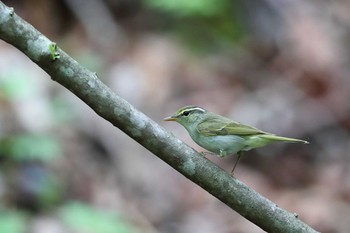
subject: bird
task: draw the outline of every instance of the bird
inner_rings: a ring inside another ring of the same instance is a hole
[[[220,157],[224,157],[237,154],[238,156],[231,171],[231,175],[234,175],[234,171],[239,161],[245,152],[256,148],[263,147],[269,144],[279,142],[284,142],[310,144],[308,141],[293,138],[278,136],[274,134],[266,132],[254,127],[237,122],[223,116],[210,112],[203,108],[195,105],[189,105],[179,109],[174,115],[164,118],[164,121],[174,121],[182,125],[188,132],[191,137],[198,145]]]

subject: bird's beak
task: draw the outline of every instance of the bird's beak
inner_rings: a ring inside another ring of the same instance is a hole
[[[177,120],[176,116],[169,116],[171,117],[167,117],[162,120],[166,121],[176,121]]]

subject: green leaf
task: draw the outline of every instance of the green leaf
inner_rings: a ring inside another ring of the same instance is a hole
[[[19,161],[38,160],[45,162],[51,162],[57,158],[61,155],[61,148],[56,138],[50,136],[44,135],[18,135],[6,140],[1,142],[4,152],[8,154],[12,158]]]
[[[146,3],[150,6],[161,10],[170,12],[177,15],[188,16],[193,16],[197,15],[200,16],[213,16],[218,14],[223,11],[227,4],[227,0],[170,0],[166,1],[162,0],[147,0]]]
[[[0,212],[0,232],[7,233],[24,233],[25,231],[27,220],[26,215],[22,212],[11,210],[5,210]]]
[[[131,225],[117,215],[115,214],[100,211],[95,209],[88,205],[81,203],[77,202],[73,202],[68,204],[61,209],[60,215],[64,223],[72,229],[77,232],[96,233],[134,233],[137,231]]]
[[[12,69],[3,75],[0,80],[0,92],[5,98],[10,99],[21,99],[26,98],[36,92],[37,90],[36,84],[30,81],[30,79],[26,78],[26,74],[27,75],[24,71]]]

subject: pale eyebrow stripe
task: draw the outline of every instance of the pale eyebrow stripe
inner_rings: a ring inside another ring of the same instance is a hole
[[[197,111],[204,112],[202,113],[206,112],[206,110],[202,108],[198,107],[194,107],[192,108],[188,108],[181,111],[180,114],[184,113],[186,111],[191,111],[192,112]]]
[[[205,111],[204,109],[199,107],[196,107],[190,110],[198,110],[202,112],[206,112]]]

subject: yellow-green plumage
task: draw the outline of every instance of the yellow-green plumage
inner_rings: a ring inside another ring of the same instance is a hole
[[[254,127],[247,125],[245,125],[227,118],[208,111],[198,106],[187,106],[180,109],[172,116],[165,119],[167,121],[175,121],[184,126],[189,133],[191,137],[197,144],[221,157],[232,155],[238,153],[239,157],[235,165],[236,166],[240,157],[242,156],[242,152],[267,145],[276,142],[309,143],[306,141],[292,138],[282,137],[262,131]]]

